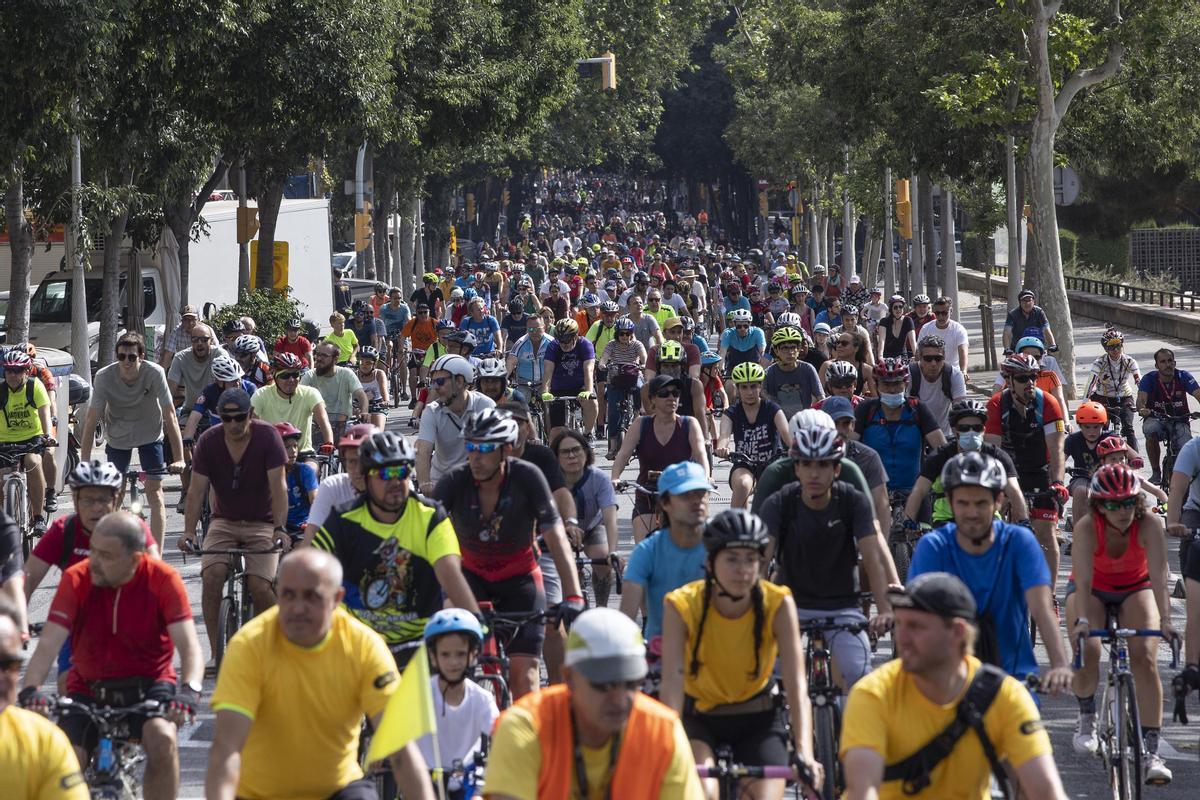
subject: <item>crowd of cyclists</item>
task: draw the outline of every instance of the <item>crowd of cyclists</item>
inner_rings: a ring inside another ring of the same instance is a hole
[[[1158,641],[1178,638],[1171,618],[1167,539],[1179,538],[1187,615],[1177,697],[1200,689],[1200,557],[1186,547],[1200,524],[1200,445],[1190,437],[1188,394],[1200,402],[1200,386],[1164,348],[1144,376],[1115,328],[1106,331],[1081,405],[1069,413],[1051,325],[1028,289],[1005,321],[1001,370],[990,397],[969,391],[965,376],[971,345],[948,297],[890,296],[836,267],[804,264],[782,234],[767,252],[734,250],[706,214],[670,214],[638,183],[563,175],[543,187],[519,232],[424,274],[411,296],[379,283],[372,297],[331,315],[326,336],[310,339],[300,318],[268,344],[246,317],[215,331],[189,306],[154,354],[136,333],[120,335],[112,363],[94,374],[77,467],[66,478],[75,512],[61,516],[40,453],[57,444],[51,401],[30,347],[4,350],[0,450],[20,448],[30,487],[32,552],[9,512],[0,523],[0,797],[86,797],[102,730],[80,707],[127,707],[129,734],[145,751],[144,797],[174,798],[179,790],[178,731],[199,709],[205,677],[215,677],[215,731],[205,780],[208,798],[377,797],[377,784],[406,798],[469,796],[473,768],[490,798],[722,797],[778,798],[793,784],[830,797],[978,797],[999,786],[1033,798],[1065,798],[1036,694],[1072,692],[1079,704],[1074,750],[1092,754],[1104,746],[1097,724],[1100,642],[1091,632],[1114,625],[1149,633],[1129,642],[1139,718],[1139,778],[1151,786],[1172,781],[1159,750],[1163,689],[1157,670]],[[427,650],[439,733],[408,744],[389,759],[392,782],[360,764],[360,748],[414,656]],[[207,665],[181,576],[162,557],[170,548],[200,557]],[[233,569],[244,583],[253,615],[229,641],[223,599]],[[26,603],[54,566],[62,573],[44,624],[31,626]],[[150,520],[121,509],[134,449]],[[167,532],[163,479],[180,473],[183,531]],[[633,490],[632,551],[621,556],[617,494]],[[728,464],[729,508],[717,511],[713,479],[716,464]],[[1061,542],[1071,541],[1072,574],[1058,587]],[[880,640],[891,636],[893,661],[875,657]],[[839,723],[825,736],[829,697]],[[54,672],[58,699],[43,687]]]

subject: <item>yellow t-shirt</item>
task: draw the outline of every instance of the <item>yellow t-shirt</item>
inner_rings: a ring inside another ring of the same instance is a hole
[[[0,442],[21,442],[44,434],[38,410],[49,403],[49,397],[41,381],[34,378],[28,378],[33,387],[33,405],[29,404],[27,400],[28,390],[23,386],[15,390],[8,386],[8,398],[4,413],[0,414]]]
[[[507,796],[520,800],[537,800],[537,786],[542,756],[540,742],[530,714],[524,707],[512,706],[501,717],[493,738],[487,766],[486,796]],[[658,793],[645,795],[663,800],[699,800],[704,797],[690,745],[681,723],[677,719],[674,726],[674,753]],[[611,742],[600,748],[581,747],[589,791],[589,798],[580,798],[577,782],[571,781],[571,795],[560,800],[603,800],[609,781]]]
[[[656,311],[651,311],[648,307],[644,309],[644,313],[654,317],[658,323],[660,328],[664,325],[666,321],[677,316],[675,308],[667,304],[660,304],[660,308]]]
[[[760,580],[764,596],[764,616],[758,672],[752,675],[755,666],[754,649],[754,609],[735,619],[726,618],[710,608],[705,621],[698,654],[700,664],[699,673],[693,676],[690,668],[693,646],[704,607],[704,580],[697,580],[667,594],[665,600],[679,612],[687,628],[687,640],[684,653],[685,695],[695,698],[698,711],[708,711],[718,705],[735,704],[751,699],[770,684],[778,650],[773,633],[774,618],[784,598],[792,596],[790,589]]]
[[[904,671],[898,659],[886,663],[858,681],[850,692],[844,715],[840,754],[844,757],[848,750],[865,747],[883,755],[886,764],[897,763],[927,744],[953,720],[958,699],[946,705],[935,704],[917,689],[910,674]],[[998,693],[984,716],[984,726],[999,758],[1018,768],[1034,757],[1052,753],[1051,745],[1032,697],[1020,683],[1010,677],[1004,680]],[[932,770],[930,786],[912,798],[966,798],[984,800],[989,797],[990,766],[976,734],[969,729],[957,743],[952,753]],[[907,798],[899,781],[889,781],[880,786],[879,797],[883,800]],[[968,657],[968,684],[981,664],[975,657]]]
[[[363,775],[357,758],[361,719],[381,712],[398,684],[395,661],[381,637],[342,608],[335,609],[332,629],[324,641],[309,650],[290,643],[280,630],[278,605],[254,618],[233,637],[222,663],[211,705],[215,712],[233,711],[254,721],[241,755],[241,773],[236,796],[245,800],[322,800]]]
[[[331,331],[325,336],[323,341],[327,341],[333,343],[338,346],[339,350],[338,363],[349,361],[353,357],[354,349],[359,343],[356,334],[348,328],[344,328],[340,336]]]
[[[0,712],[0,798],[7,800],[87,800],[89,793],[81,773],[76,756],[65,733],[52,722],[37,714],[14,706],[9,706]]]

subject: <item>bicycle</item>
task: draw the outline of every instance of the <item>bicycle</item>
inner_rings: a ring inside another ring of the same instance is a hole
[[[1152,410],[1148,418],[1155,419],[1163,422],[1167,430],[1165,440],[1161,475],[1163,479],[1163,484],[1169,487],[1170,479],[1176,459],[1181,448],[1176,445],[1176,438],[1172,434],[1172,425],[1178,423],[1187,424],[1190,439],[1191,437],[1190,421],[1200,419],[1200,412],[1195,412],[1179,415],[1174,415]]]
[[[565,416],[563,428],[585,435],[589,432],[584,432],[581,399],[576,396],[566,396],[562,397],[556,397],[552,400],[543,401],[547,406],[561,403],[565,404]]]
[[[530,412],[530,421],[534,428],[534,439],[545,444],[548,440],[545,419],[545,408],[540,396],[540,385],[531,381],[524,381],[518,380],[513,383],[514,392],[521,391],[527,399]]]
[[[472,678],[481,685],[489,685],[498,707],[502,711],[510,706],[513,702],[509,685],[509,660],[507,648],[522,626],[530,623],[543,624],[557,621],[557,615],[549,611],[496,612],[491,601],[479,601],[478,605],[486,627],[484,640],[477,663],[477,669]]]
[[[844,787],[838,753],[841,720],[839,702],[843,690],[833,681],[832,656],[826,637],[832,637],[842,632],[856,635],[867,630],[867,622],[837,623],[835,616],[801,623],[801,633],[807,636],[805,659],[808,682],[808,692],[812,706],[815,756],[825,769],[820,793],[825,797],[834,798]]]
[[[622,592],[623,580],[623,562],[620,553],[610,553],[606,556],[593,558],[586,555],[581,547],[576,546],[572,543],[573,554],[582,595],[588,607],[593,608],[598,606],[594,590],[594,570],[598,567],[609,567],[612,578],[612,591],[619,596]],[[545,552],[548,548],[543,538],[539,536],[536,541],[540,551]]]
[[[776,765],[750,766],[735,762],[732,756],[732,749],[727,745],[721,745],[715,750],[715,763],[711,765],[696,765],[697,773],[701,779],[717,779],[720,800],[736,800],[742,796],[738,790],[738,785],[741,780],[782,779],[793,785],[796,797],[808,798],[815,796],[803,789],[797,781],[796,771],[792,766]]]
[[[916,530],[912,530],[904,510],[910,491],[894,490],[888,494],[891,511],[891,524],[888,537],[889,547],[901,583],[907,582],[907,574],[917,540],[921,533],[919,525]]]
[[[1132,671],[1129,664],[1128,639],[1140,637],[1161,637],[1162,630],[1118,628],[1119,605],[1105,603],[1105,628],[1090,630],[1086,637],[1101,639],[1109,648],[1109,668],[1098,707],[1096,730],[1098,743],[1097,752],[1108,775],[1115,800],[1140,800],[1143,782],[1142,734]],[[1171,641],[1172,655],[1170,669],[1178,668],[1179,644],[1178,639]],[[1084,635],[1077,638],[1076,669],[1082,668]]]
[[[126,707],[93,706],[86,703],[77,703],[70,698],[62,697],[56,701],[58,716],[75,715],[87,716],[97,728],[98,740],[90,759],[84,767],[83,773],[92,800],[133,800],[140,795],[139,765],[145,760],[145,755],[138,743],[132,740],[128,724],[128,717],[135,714],[157,717],[164,716],[160,702],[148,700]]]
[[[0,470],[3,474],[3,499],[5,512],[14,520],[21,535],[23,559],[28,560],[38,538],[31,524],[29,505],[29,493],[26,472],[22,467],[22,460],[25,455],[42,452],[45,448],[47,440],[43,437],[37,437],[27,442],[0,444]]]
[[[244,557],[248,555],[264,555],[282,552],[282,539],[277,539],[271,548],[263,550],[233,549],[206,549],[188,545],[184,553],[198,556],[211,555],[229,556],[229,563],[223,596],[220,602],[218,614],[219,623],[213,651],[213,658],[218,671],[229,643],[238,630],[254,616],[249,590]]]
[[[341,472],[340,459],[336,451],[335,452],[326,454],[317,454],[316,458],[318,465],[318,483],[331,476]]]
[[[662,514],[659,502],[659,491],[643,485],[635,481],[622,480],[617,482],[614,487],[615,491],[621,493],[632,490],[637,494],[642,494],[648,497],[653,508],[651,525],[649,531],[657,530],[662,527]],[[651,471],[648,479],[656,483],[661,473],[657,471]],[[635,508],[635,519],[637,517]]]

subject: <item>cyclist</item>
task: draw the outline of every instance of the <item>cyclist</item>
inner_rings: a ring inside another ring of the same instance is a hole
[[[897,623],[893,635],[899,657],[881,666],[856,684],[849,695],[843,720],[840,752],[846,783],[845,800],[915,797],[922,800],[947,797],[986,798],[993,769],[1004,769],[992,759],[1004,759],[1014,772],[1024,796],[1044,800],[1066,800],[1046,732],[1032,696],[1016,679],[993,672],[972,655],[976,635],[976,604],[970,590],[956,577],[943,573],[930,573],[911,580],[907,589],[889,592]],[[984,681],[993,686],[999,684],[974,733],[963,725],[947,730],[965,711],[968,696],[979,708],[977,689]],[[948,733],[965,736],[957,746],[938,747],[936,742]],[[988,758],[978,737],[985,735],[995,756]]]
[[[41,381],[29,374],[33,363],[27,352],[17,347],[10,347],[3,354],[4,380],[0,386],[0,447],[12,445],[14,449],[26,449],[44,439],[46,444],[53,445],[51,409],[47,392]],[[39,537],[47,531],[44,510],[46,487],[40,454],[28,451],[21,459],[22,467],[26,473],[29,487],[29,507],[32,511],[32,527],[34,536]]]
[[[528,403],[532,400],[533,390],[541,386],[544,380],[544,356],[551,340],[545,336],[545,321],[536,315],[529,318],[527,333],[513,342],[506,359],[506,370],[514,379],[514,395]]]
[[[310,460],[314,452],[311,433],[314,423],[323,441],[322,452],[332,452],[333,433],[326,410],[324,398],[318,389],[300,383],[302,363],[292,352],[275,353],[272,362],[275,380],[272,385],[254,393],[251,399],[255,417],[271,424],[287,422],[300,430],[299,451],[301,460]]]
[[[610,296],[600,303],[600,318],[589,325],[584,335],[592,344],[597,357],[595,372],[595,382],[597,398],[607,398],[606,391],[609,377],[607,368],[601,362],[602,356],[610,342],[617,338],[616,324],[618,320],[619,307]],[[601,402],[598,407],[597,434],[603,433],[608,419],[606,402]],[[609,439],[613,437],[609,432]]]
[[[479,392],[498,403],[512,398],[513,390],[507,386],[507,370],[503,361],[494,356],[483,359],[478,366],[477,371],[476,387]]]
[[[1143,418],[1143,433],[1146,439],[1146,448],[1151,467],[1150,483],[1161,484],[1164,470],[1160,470],[1160,442],[1169,439],[1177,454],[1192,437],[1187,398],[1189,394],[1200,403],[1200,385],[1188,371],[1176,368],[1175,353],[1167,348],[1161,348],[1154,353],[1156,371],[1145,375],[1139,383],[1136,404],[1137,411]]]
[[[952,303],[948,297],[941,296],[933,304],[934,319],[920,328],[917,333],[918,345],[928,337],[936,337],[943,341],[944,355],[951,364],[956,364],[964,374],[967,370],[967,360],[969,348],[969,341],[966,329],[958,322],[950,318]]]
[[[790,763],[789,750],[795,747],[795,762],[804,774],[820,780],[820,766],[813,757],[812,721],[796,608],[789,590],[759,578],[770,536],[762,520],[743,509],[729,509],[714,516],[705,525],[703,539],[707,554],[705,577],[668,593],[664,601],[662,701],[680,714],[698,764],[713,765],[719,745],[731,745],[734,760],[747,765],[781,765]],[[789,747],[787,727],[771,691],[778,656],[794,742]],[[762,780],[738,788],[759,798],[782,796],[783,780]]]
[[[893,295],[889,301],[889,314],[875,327],[876,349],[882,358],[899,358],[916,351],[915,323],[910,315],[905,314],[906,302],[902,295]]]
[[[499,717],[488,763],[486,794],[493,800],[536,800],[540,798],[642,797],[695,798],[701,794],[695,763],[679,718],[664,706],[639,691],[647,671],[644,641],[636,625],[615,610],[598,608],[579,616],[568,643],[565,684],[528,695]]]
[[[197,435],[207,430],[211,425],[220,423],[216,405],[221,395],[226,389],[241,388],[253,397],[258,388],[253,381],[245,377],[244,369],[237,360],[228,355],[220,355],[213,359],[212,370],[214,381],[203,389],[201,394],[197,397],[183,428],[183,438],[189,448]]]
[[[353,369],[334,363],[338,356],[335,342],[323,341],[314,350],[314,370],[301,377],[301,385],[317,389],[321,395],[333,435],[322,443],[335,441],[348,423],[354,407],[366,410],[369,406],[366,395]],[[359,422],[367,416],[363,412]]]
[[[880,612],[869,624],[875,636],[883,635],[892,624],[891,608],[886,598],[890,560],[878,534],[871,498],[838,478],[845,447],[835,430],[815,426],[797,429],[790,451],[796,481],[770,496],[762,506],[760,514],[773,541],[770,549],[777,559],[781,585],[787,586],[794,596],[800,623],[832,618],[838,624],[867,623],[858,607],[860,556]],[[854,634],[831,630],[828,637],[836,667],[848,687],[870,671],[870,644],[865,631]]]
[[[545,367],[540,394],[542,401],[549,405],[550,439],[554,438],[566,426],[567,408],[565,403],[553,401],[566,397],[578,397],[582,416],[583,432],[590,436],[593,432],[597,416],[596,396],[593,390],[595,357],[595,352],[591,342],[579,336],[579,327],[575,320],[568,318],[556,322],[554,339],[547,348],[543,363]]]
[[[411,309],[403,300],[400,288],[394,286],[389,289],[388,302],[380,306],[377,312],[378,318],[384,324],[386,339],[385,363],[392,365],[397,373],[397,389],[401,395],[400,400],[406,399],[404,389],[407,384],[407,366],[406,359],[402,358],[404,339],[403,331],[408,322],[413,316]],[[385,353],[381,347],[381,354]]]
[[[946,440],[930,410],[917,398],[905,395],[910,373],[907,362],[898,358],[885,358],[876,364],[874,371],[875,386],[878,397],[866,399],[855,408],[855,429],[860,441],[878,453],[888,476],[888,492],[908,493],[918,478],[923,451],[926,445],[935,449],[945,446]]]
[[[736,367],[744,362],[758,364],[762,358],[766,349],[765,334],[762,329],[752,325],[752,315],[749,309],[740,308],[729,312],[729,323],[719,340],[719,353],[724,360],[726,373],[731,374]]]
[[[1018,294],[1018,306],[1010,311],[1006,319],[1002,334],[1002,341],[1006,356],[1011,348],[1019,352],[1021,348],[1012,344],[1026,337],[1035,337],[1053,346],[1056,342],[1043,308],[1035,305],[1035,293],[1025,288]]]
[[[1140,478],[1125,466],[1103,466],[1093,475],[1089,491],[1091,513],[1075,522],[1072,551],[1073,571],[1066,591],[1072,641],[1105,624],[1107,606],[1118,606],[1118,623],[1121,628],[1159,629],[1168,642],[1177,635],[1171,621],[1171,610],[1166,581],[1168,570],[1163,524],[1155,514],[1147,514],[1140,498]],[[1163,704],[1163,690],[1156,664],[1158,637],[1135,637],[1128,641],[1145,753],[1145,783],[1159,786],[1171,782],[1172,774],[1157,752]],[[1083,667],[1076,675],[1073,688],[1081,711],[1074,745],[1077,753],[1095,752],[1097,746],[1095,724],[1095,695],[1100,655],[1100,640],[1088,637],[1084,640]]]
[[[1024,495],[1018,482],[1016,468],[1010,456],[1000,447],[984,442],[984,430],[988,414],[986,405],[981,401],[970,399],[956,402],[950,410],[949,417],[952,439],[924,460],[919,477],[904,505],[905,527],[912,530],[920,529],[915,521],[920,519],[925,500],[932,494],[932,525],[938,527],[954,520],[949,498],[941,482],[942,471],[948,461],[961,453],[978,452],[997,460],[1004,468],[1005,478],[1003,490],[1010,505],[1010,517],[1029,528],[1029,514]]]
[[[302,544],[310,545],[316,533],[337,507],[357,500],[365,491],[365,476],[358,468],[359,448],[364,440],[381,430],[368,423],[360,423],[349,427],[338,441],[338,459],[342,471],[327,476],[319,482],[314,500],[308,511]]]
[[[566,529],[575,549],[582,548],[586,556],[593,559],[607,559],[610,553],[616,553],[618,542],[617,503],[611,480],[594,465],[595,456],[590,444],[581,434],[567,430],[552,441],[551,447],[573,499],[573,519],[566,520]],[[607,606],[612,579],[610,566],[595,565],[593,571],[593,587],[597,606]]]
[[[679,378],[682,388],[678,414],[700,419],[705,407],[703,386],[698,378],[693,378],[684,370],[685,356],[681,343],[671,339],[666,339],[657,353],[656,366],[661,374]],[[647,382],[642,389],[642,403],[644,407],[649,404]],[[652,381],[651,369],[646,368],[647,381]]]
[[[407,360],[408,384],[411,397],[409,408],[415,407],[418,384],[424,359],[428,350],[436,345],[440,331],[444,329],[453,329],[453,325],[448,323],[444,328],[440,327],[442,321],[435,322],[430,315],[430,306],[418,303],[415,316],[408,320],[401,330],[401,337],[408,340],[412,348]]]
[[[99,370],[93,380],[91,401],[84,421],[80,455],[82,463],[91,460],[97,426],[102,419],[106,438],[105,454],[122,476],[131,461],[133,448],[137,449],[141,467],[147,474],[145,488],[155,540],[161,543],[165,529],[165,502],[159,475],[164,468],[163,434],[173,456],[172,469],[182,468],[183,445],[171,394],[163,369],[145,359],[145,341],[137,334],[125,333],[118,338],[115,348],[117,362]]]
[[[473,389],[475,370],[465,357],[454,355],[444,355],[432,364],[430,378],[436,400],[422,417],[417,440],[417,456],[416,469],[419,491],[427,496],[432,495],[436,482],[453,468],[466,462],[467,454],[462,436],[463,427],[468,416],[494,407],[494,401]]]
[[[631,407],[630,420],[636,415],[639,398],[638,387],[642,385],[643,373],[647,358],[645,347],[634,337],[635,325],[632,320],[621,318],[614,323],[615,338],[609,340],[598,361],[597,374],[603,373],[607,380],[604,395],[607,406],[606,418],[608,422],[608,453],[606,457],[611,460],[620,445],[622,414],[622,404],[628,402]]]
[[[528,330],[528,325],[531,315],[526,309],[524,301],[518,296],[514,295],[507,305],[508,311],[501,320],[500,327],[503,332],[504,341],[508,344],[510,349],[521,337],[525,336]]]
[[[660,347],[663,338],[657,320],[652,316],[643,312],[644,301],[639,295],[634,295],[629,298],[626,308],[628,312],[626,316],[635,323],[635,336],[646,348],[648,353]]]
[[[199,322],[199,315],[195,306],[185,305],[179,310],[180,324],[166,334],[160,343],[159,357],[157,362],[164,372],[171,366],[174,355],[190,346],[191,329]]]
[[[823,399],[824,393],[817,373],[811,364],[799,360],[800,349],[805,337],[800,328],[788,327],[779,327],[772,336],[772,351],[775,361],[765,372],[764,389],[767,398],[780,406],[787,418]]]
[[[771,462],[792,444],[786,416],[774,401],[761,397],[765,372],[759,364],[749,362],[740,364],[734,369],[731,377],[737,388],[738,401],[722,418],[715,455],[724,458],[730,455],[730,439],[733,445],[729,483],[732,490],[731,508],[744,508],[754,490],[755,483]]]
[[[518,438],[518,422],[509,414],[491,409],[467,416],[461,435],[466,444],[467,463],[456,466],[439,479],[433,495],[446,508],[463,549],[463,573],[476,598],[492,600],[498,612],[537,612],[546,610],[546,598],[534,540],[540,534],[553,554],[564,596],[558,612],[568,627],[583,607],[574,560],[561,519],[545,477],[531,463],[511,457]],[[509,681],[515,698],[537,689],[544,630],[540,620],[523,624],[507,648],[512,662]]]
[[[312,345],[309,339],[301,334],[303,322],[299,317],[291,318],[286,324],[285,334],[277,339],[274,345],[273,352],[277,354],[284,352],[291,353],[300,359],[302,367],[306,369],[310,367],[312,362]]]
[[[288,507],[286,529],[294,543],[300,539],[316,495],[318,484],[317,470],[309,463],[297,461],[301,432],[287,421],[273,425],[283,441],[288,460],[285,465],[287,486]]]
[[[1050,573],[1052,595],[1057,578],[1059,551],[1056,532],[1059,507],[1067,501],[1069,494],[1063,482],[1065,473],[1063,452],[1064,416],[1056,400],[1034,385],[1040,367],[1033,356],[1012,353],[1003,360],[1001,368],[1009,387],[992,396],[987,405],[988,416],[985,425],[985,442],[1000,446],[1011,456],[1018,473],[1018,481],[1025,493],[1034,495],[1030,510],[1033,521],[1033,530],[1045,554]]]
[[[1079,429],[1065,436],[1063,447],[1065,459],[1070,459],[1073,465],[1069,472],[1071,477],[1070,485],[1072,520],[1081,519],[1087,514],[1088,494],[1091,476],[1102,461],[1096,450],[1102,440],[1114,434],[1107,430],[1108,414],[1103,405],[1089,400],[1080,404],[1075,413],[1075,421]]]
[[[381,639],[338,604],[344,591],[339,563],[328,554],[307,548],[288,556],[279,573],[280,605],[247,624],[229,646],[212,700],[216,720],[205,780],[209,800],[260,799],[285,796],[356,800],[376,796],[373,784],[364,778],[358,763],[359,734],[364,714],[377,728],[389,697],[398,685],[395,665]],[[393,775],[405,798],[434,799],[426,765],[413,741],[390,757]],[[303,758],[279,759],[280,751],[305,754]]]
[[[849,361],[829,361],[823,370],[825,378],[824,383],[830,397],[841,397],[849,401],[855,409],[865,398],[857,392],[861,385],[858,369]],[[814,402],[811,407],[818,410],[823,408],[824,404],[828,398],[824,398]]]
[[[1100,466],[1120,465],[1135,469],[1134,460],[1141,462],[1137,455],[1123,438],[1115,434],[1111,434],[1103,439],[1096,447],[1096,454],[1100,457]],[[1162,488],[1144,481],[1141,486],[1148,508],[1154,508],[1160,504],[1166,505],[1168,498],[1167,494]]]
[[[1101,341],[1106,353],[1095,360],[1091,367],[1091,376],[1084,396],[1105,406],[1109,413],[1110,418],[1116,416],[1120,421],[1119,433],[1137,449],[1137,442],[1133,425],[1135,398],[1142,379],[1139,367],[1135,359],[1123,353],[1124,334],[1110,327],[1101,335]]]
[[[834,334],[830,342],[832,349],[832,356],[818,368],[818,374],[824,383],[833,364],[839,361],[850,363],[854,368],[857,376],[854,393],[866,396],[873,396],[875,392],[874,372],[872,366],[864,360],[865,354],[864,339],[860,331],[859,333],[842,333]]]
[[[245,378],[251,382],[257,389],[272,382],[270,367],[261,360],[261,341],[257,336],[249,335],[243,335],[236,338],[229,348],[229,353],[241,367]]]
[[[476,355],[483,356],[497,351],[504,352],[504,337],[498,321],[487,310],[483,299],[475,296],[468,304],[469,311],[459,324],[459,329],[474,334],[477,343],[474,351]]]
[[[344,366],[353,361],[360,343],[354,330],[346,328],[346,317],[341,313],[335,310],[330,316],[329,321],[332,328],[331,332],[325,335],[321,343],[329,343],[335,348],[334,359],[331,363],[335,365]],[[320,343],[313,349],[317,352],[320,347]],[[313,352],[315,358],[317,353]]]
[[[686,325],[681,317],[670,317],[662,324],[663,346],[670,342],[678,343],[682,349],[688,375],[693,378],[699,378],[701,349],[685,335]],[[650,351],[647,363],[646,380],[650,380],[657,372],[657,351]]]
[[[75,703],[131,706],[146,700],[158,700],[165,714],[132,714],[127,718],[132,739],[140,739],[147,759],[142,789],[147,800],[172,799],[178,797],[179,771],[176,726],[192,718],[202,690],[202,656],[184,583],[178,573],[161,559],[146,557],[144,524],[132,514],[117,511],[100,520],[91,536],[89,558],[64,571],[34,655],[29,662],[20,696],[22,705],[45,711],[51,702],[38,691],[63,645],[71,639],[72,667],[67,677],[67,690]],[[89,717],[77,713],[59,720],[82,763],[87,763],[98,735]],[[178,696],[173,658],[177,649],[181,660]]]
[[[930,298],[924,294],[918,294],[912,298],[913,310],[907,315],[913,319],[916,331],[920,331],[923,326],[936,319],[930,308],[931,304]]]
[[[357,408],[362,419],[364,410],[371,423],[381,428],[386,425],[386,409],[390,401],[388,379],[384,371],[378,367],[380,352],[369,344],[359,349],[357,369],[354,373],[368,401],[365,408],[361,406]]]
[[[442,312],[445,299],[440,288],[437,288],[438,276],[430,272],[425,272],[422,277],[422,286],[414,291],[409,300],[415,309],[424,304],[433,318],[439,319],[443,316]]]
[[[949,418],[952,404],[965,400],[967,395],[964,373],[957,366],[947,363],[945,342],[939,335],[923,335],[919,341],[919,357],[909,364],[909,396],[918,398],[931,412],[946,436],[950,436],[951,426]]]

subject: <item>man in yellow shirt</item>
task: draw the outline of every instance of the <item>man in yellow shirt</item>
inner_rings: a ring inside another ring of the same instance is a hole
[[[357,758],[360,722],[365,713],[377,727],[389,697],[398,684],[395,662],[382,638],[340,606],[344,594],[341,565],[332,555],[313,548],[302,548],[283,560],[277,584],[278,605],[255,618],[237,633],[224,657],[211,704],[217,720],[206,776],[207,800],[267,800],[284,797],[296,800],[357,800],[376,797],[373,783],[364,777]],[[391,767],[402,795],[413,800],[433,800],[434,794],[425,763],[414,740],[391,757]]]
[[[601,607],[585,612],[574,622],[567,640],[563,672],[565,683],[526,695],[498,719],[488,763],[486,790],[487,800],[597,800],[608,797],[624,800],[700,800],[704,797],[689,742],[676,713],[640,692],[647,669],[645,649],[639,626],[617,610]]]
[[[21,708],[16,705],[23,659],[20,623],[17,610],[6,602],[0,601],[0,798],[7,800],[88,800],[88,790],[81,775],[78,760],[65,733],[52,722],[38,714]]]
[[[841,752],[847,800],[960,798],[987,799],[992,766],[980,734],[968,726],[947,754],[931,768],[903,769],[901,763],[930,743],[955,721],[957,708],[983,666],[974,656],[976,605],[971,591],[956,577],[939,571],[915,577],[906,589],[888,592],[895,612],[894,636],[899,657],[859,680],[850,692],[843,721]],[[1066,800],[1049,741],[1032,696],[1015,678],[1003,675],[997,692],[982,716],[981,726],[997,760],[1006,763],[1014,771],[1022,796],[1034,800]]]

